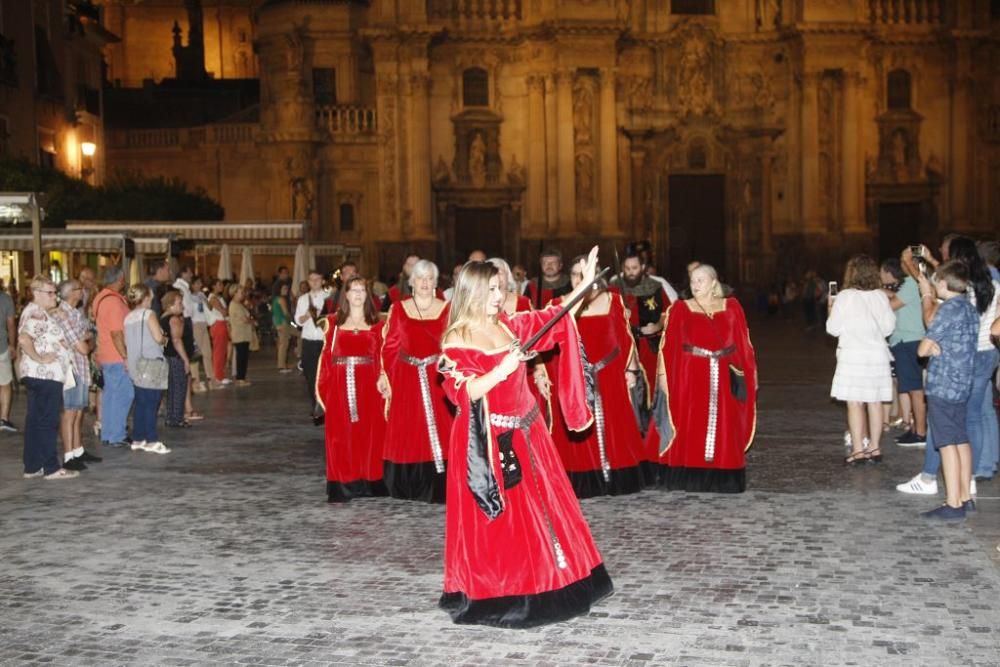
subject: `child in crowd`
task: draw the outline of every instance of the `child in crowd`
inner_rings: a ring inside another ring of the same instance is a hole
[[[979,319],[976,309],[966,297],[969,275],[968,267],[958,259],[941,264],[931,280],[920,277],[921,299],[939,298],[943,300],[919,345],[918,354],[929,358],[926,389],[929,422],[934,445],[940,452],[946,491],[946,504],[922,514],[925,519],[940,521],[960,521],[976,507],[970,496],[970,484],[972,473],[971,449],[966,426],[967,406],[971,392],[974,359],[976,355]]]

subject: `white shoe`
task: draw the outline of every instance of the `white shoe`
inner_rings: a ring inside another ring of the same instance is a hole
[[[144,450],[151,453],[162,454],[168,454],[171,450],[165,446],[162,442],[154,442],[152,443],[145,443]]]
[[[936,495],[938,492],[938,485],[936,479],[929,483],[924,481],[922,473],[918,473],[916,476],[907,482],[896,486],[896,490],[907,494],[930,495]]]
[[[145,450],[146,446],[146,441],[134,441],[131,445],[131,450],[134,451]]]
[[[846,449],[852,449],[852,437],[849,431],[844,431],[843,442]]]
[[[72,479],[78,477],[79,473],[78,471],[68,470],[64,468],[60,468],[54,472],[43,476],[45,480],[55,480]]]
[[[977,495],[977,491],[976,480],[973,478],[970,483],[970,496],[974,496]]]
[[[232,384],[232,380],[229,378],[225,378],[221,380],[220,379],[219,383],[224,386]]]

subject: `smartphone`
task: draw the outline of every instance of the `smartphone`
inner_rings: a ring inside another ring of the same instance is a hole
[[[830,281],[828,285],[828,295],[831,297],[835,296],[838,292],[838,285],[837,281]]]
[[[912,257],[915,259],[922,259],[922,245],[911,245],[910,248]]]

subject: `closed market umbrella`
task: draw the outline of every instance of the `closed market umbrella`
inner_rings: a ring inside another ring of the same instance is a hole
[[[254,279],[254,275],[252,263],[252,256],[250,246],[245,246],[243,249],[241,266],[240,271],[240,285],[246,285],[247,281]]]
[[[310,267],[307,264],[307,251],[304,244],[299,244],[296,248],[293,265],[291,292],[294,296],[298,294],[299,285],[308,277],[307,273]]]
[[[232,281],[233,277],[232,261],[231,250],[228,244],[222,244],[220,252],[220,259],[217,274],[217,278],[224,281]]]

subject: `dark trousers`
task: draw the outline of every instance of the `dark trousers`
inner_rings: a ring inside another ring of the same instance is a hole
[[[184,362],[180,357],[168,356],[168,389],[166,419],[168,425],[177,426],[184,422],[185,416],[185,406],[188,378],[184,368]]]
[[[239,342],[234,344],[236,363],[236,380],[245,380],[247,372],[249,355],[250,342]]]
[[[132,435],[135,441],[155,442],[159,441],[156,422],[159,405],[162,394],[162,390],[143,388],[136,385],[135,390],[133,413],[133,424]]]
[[[41,469],[47,474],[53,473],[61,468],[57,454],[57,443],[63,406],[63,386],[61,382],[28,377],[23,379],[27,392],[27,399],[24,434],[23,462],[25,473],[34,473]]]
[[[302,339],[302,348],[301,361],[307,387],[307,394],[310,399],[312,408],[315,413],[317,404],[315,392],[316,379],[319,360],[322,353],[323,341],[308,340]]]

